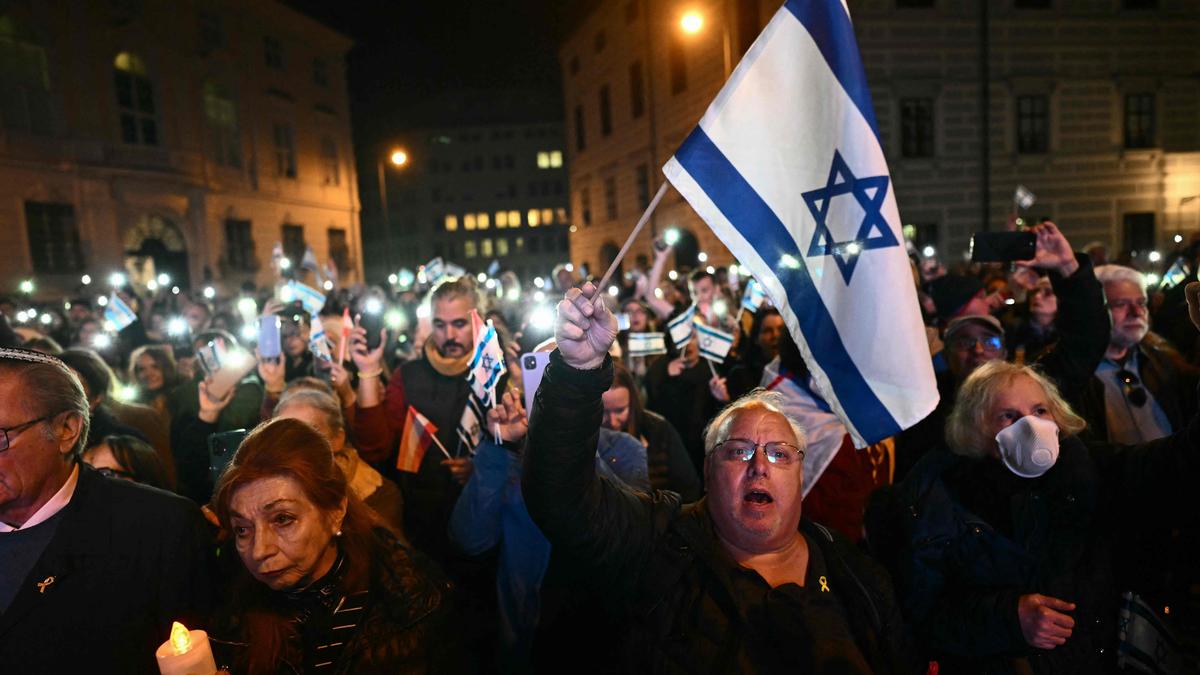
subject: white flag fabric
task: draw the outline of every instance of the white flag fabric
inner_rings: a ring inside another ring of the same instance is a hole
[[[668,322],[668,331],[676,348],[681,348],[691,341],[694,334],[694,320],[696,313],[696,306],[692,305],[686,310],[675,317]]]
[[[936,406],[938,395],[897,208],[862,65],[847,9],[839,0],[787,0],[752,46],[695,128],[664,168],[666,177],[761,284],[784,318],[816,380],[818,391],[844,421],[858,448],[889,437],[921,420]]]
[[[734,335],[716,329],[703,324],[696,323],[695,326],[700,356],[716,363],[723,363],[733,345]]]
[[[756,313],[766,298],[765,288],[752,277],[748,281],[741,303],[741,309],[754,313]]]
[[[468,394],[468,399],[456,431],[461,445],[455,456],[462,456],[462,449],[466,450],[467,454],[475,454],[477,448],[483,437],[483,426],[486,420],[486,411],[473,394]]]
[[[114,331],[119,332],[131,325],[138,320],[136,313],[124,302],[115,291],[110,296],[104,311],[104,316],[105,320],[111,323]]]
[[[445,265],[442,257],[435,257],[425,264],[424,269],[426,280],[430,285],[436,284],[445,273]]]
[[[1121,668],[1155,674],[1178,673],[1189,672],[1180,643],[1171,630],[1151,607],[1138,594],[1127,592],[1122,595],[1123,600],[1119,614],[1118,633],[1117,665]]]
[[[503,351],[499,343],[498,335],[490,320],[485,325],[474,310],[472,310],[472,320],[474,328],[475,340],[473,355],[468,367],[467,379],[471,386],[474,395],[485,409],[495,405],[495,390],[505,369],[505,363]]]
[[[314,317],[318,316],[326,301],[326,296],[318,290],[292,279],[281,292],[281,299],[287,302],[299,301],[307,313]]]
[[[665,336],[662,332],[644,333],[632,332],[627,334],[627,351],[630,357],[644,357],[654,355],[666,354],[667,350],[665,342]]]

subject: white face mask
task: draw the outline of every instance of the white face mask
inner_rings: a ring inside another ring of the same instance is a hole
[[[1001,462],[1015,475],[1027,478],[1035,478],[1044,474],[1056,463],[1059,453],[1058,427],[1055,421],[1034,416],[1026,416],[1000,431],[995,437],[999,446]]]

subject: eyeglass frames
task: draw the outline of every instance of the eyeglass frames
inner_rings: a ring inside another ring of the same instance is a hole
[[[6,428],[0,428],[0,453],[9,450],[11,439],[16,437],[32,426],[50,419],[59,413],[53,413],[21,424]]]
[[[779,466],[789,466],[803,459],[804,451],[789,443],[783,442],[772,442],[757,444],[747,439],[729,439],[714,446],[713,451],[718,453],[718,457],[728,462],[751,462],[760,446],[769,463]]]

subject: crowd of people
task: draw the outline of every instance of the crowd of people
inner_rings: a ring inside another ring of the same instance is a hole
[[[1116,672],[1148,663],[1193,668],[1200,609],[1197,513],[1187,496],[1200,462],[1196,388],[1200,373],[1200,243],[1180,249],[1144,274],[1130,257],[1110,262],[1101,246],[1078,253],[1051,221],[1036,224],[1036,256],[1010,265],[946,264],[913,251],[911,262],[941,401],[929,417],[894,437],[860,449],[817,387],[785,317],[803,307],[775,307],[746,289],[754,283],[738,266],[670,269],[671,247],[657,246],[651,266],[619,274],[608,289],[563,264],[547,279],[424,273],[384,286],[339,286],[282,274],[273,288],[190,294],[116,279],[111,290],[43,305],[14,294],[0,306],[0,671],[156,673],[156,653],[176,622],[205,632],[216,666],[234,673],[682,672],[993,673]],[[506,357],[490,401],[479,399],[472,373],[487,326]],[[1171,639],[1172,655],[1141,653],[1128,634],[1131,597]],[[724,357],[674,335],[684,314],[734,341]],[[278,328],[278,350],[262,331]]]

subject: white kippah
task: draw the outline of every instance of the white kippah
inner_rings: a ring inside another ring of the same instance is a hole
[[[66,369],[67,367],[63,361],[53,356],[40,352],[29,350],[13,348],[4,348],[0,347],[0,359],[39,363],[58,366]]]

